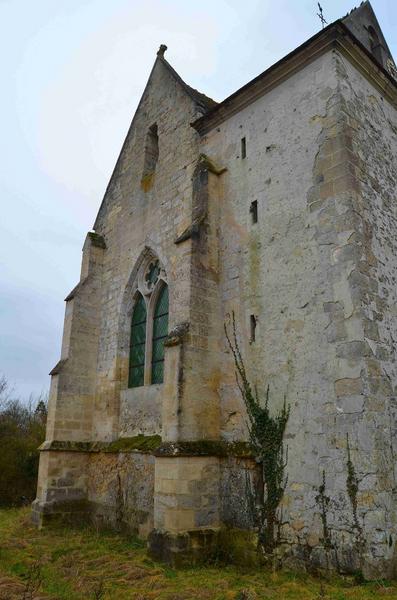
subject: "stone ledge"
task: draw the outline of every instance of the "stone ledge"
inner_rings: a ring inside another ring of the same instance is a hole
[[[183,242],[194,237],[198,237],[200,232],[200,228],[204,221],[208,213],[204,213],[193,220],[191,224],[174,240],[174,244],[178,245]]]
[[[188,332],[190,326],[189,322],[184,322],[179,324],[170,331],[164,342],[164,346],[169,347],[178,345],[182,343]]]
[[[227,442],[223,440],[199,440],[195,441],[164,442],[155,450],[154,455],[158,457],[195,456],[212,456],[225,457],[232,456],[245,458],[254,458],[255,454],[250,443],[245,441]]]
[[[88,276],[83,279],[77,283],[77,284],[65,298],[65,302],[67,302],[73,299],[81,289],[81,288],[85,286],[87,282],[90,278],[89,274]]]
[[[57,375],[61,372],[63,368],[67,361],[67,359],[60,359],[58,362],[50,372],[49,374],[50,376]]]
[[[87,235],[91,242],[93,246],[103,249],[106,249],[106,244],[103,236],[93,231],[89,231]]]
[[[104,442],[94,441],[90,442],[76,441],[46,441],[39,447],[40,451],[76,452],[87,453],[96,453],[100,452],[107,453],[131,452],[151,454],[157,457],[206,456],[250,458],[255,458],[255,453],[249,442],[242,441],[228,442],[221,440],[205,440],[174,442],[162,442],[161,436],[157,435],[148,436],[139,435],[134,437],[120,438],[112,442]]]
[[[81,452],[86,453],[104,452],[105,453],[131,452],[146,453],[152,454],[155,449],[161,445],[161,436],[157,435],[148,436],[138,435],[138,436],[126,438],[120,438],[112,442],[104,442],[94,441],[90,442],[76,441],[45,441],[39,448],[40,451]]]

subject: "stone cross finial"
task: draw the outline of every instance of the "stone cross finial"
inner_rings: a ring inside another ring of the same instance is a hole
[[[167,49],[167,46],[165,44],[161,44],[157,53],[157,56],[162,57],[164,57],[164,54]]]

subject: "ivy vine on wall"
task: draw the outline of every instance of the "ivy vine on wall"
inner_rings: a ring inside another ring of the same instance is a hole
[[[269,386],[267,388],[264,400],[260,399],[257,389],[252,387],[248,379],[246,369],[239,345],[234,312],[232,314],[231,332],[225,322],[224,328],[227,341],[233,356],[236,373],[236,380],[246,407],[249,421],[249,431],[251,442],[261,468],[260,494],[261,500],[258,507],[259,515],[259,545],[266,554],[272,554],[279,541],[279,520],[277,514],[279,506],[283,496],[287,481],[285,470],[287,462],[287,452],[284,448],[284,435],[291,408],[286,406],[285,397],[282,409],[272,416],[269,409]]]

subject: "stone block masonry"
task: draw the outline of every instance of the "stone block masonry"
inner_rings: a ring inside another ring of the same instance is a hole
[[[368,578],[393,576],[397,538],[397,516],[395,507],[396,403],[396,279],[397,85],[390,67],[392,59],[370,5],[366,2],[345,21],[336,21],[219,105],[185,84],[165,59],[161,47],[94,224],[84,244],[80,282],[67,297],[61,361],[53,368],[46,441],[42,448],[37,497],[32,514],[39,525],[56,518],[85,519],[147,537],[151,555],[176,565],[200,559],[215,550],[220,529],[227,527],[258,533],[258,513],[268,491],[261,484],[261,470],[251,450],[245,407],[236,383],[234,363],[222,328],[235,313],[241,350],[251,385],[263,399],[269,386],[269,409],[275,416],[285,402],[291,409],[284,438],[287,484],[277,515],[277,555],[285,564],[347,572],[360,571]],[[168,329],[163,336],[164,361],[160,381],[153,378],[156,342],[154,322],[157,293],[166,284],[168,293]],[[138,347],[144,347],[139,364],[130,360],[131,325],[138,297],[142,297],[147,315]],[[132,384],[131,368],[142,369],[141,385]],[[383,49],[373,54],[374,31]]]

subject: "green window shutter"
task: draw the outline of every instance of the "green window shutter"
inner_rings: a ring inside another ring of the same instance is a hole
[[[142,295],[139,296],[134,308],[131,321],[130,353],[129,358],[129,378],[128,387],[138,387],[144,385],[145,348],[146,340],[146,306],[145,301]]]
[[[152,384],[163,383],[164,375],[164,341],[168,334],[168,319],[169,305],[168,288],[165,284],[158,297],[155,309],[153,323],[152,356],[152,375],[151,382]]]

